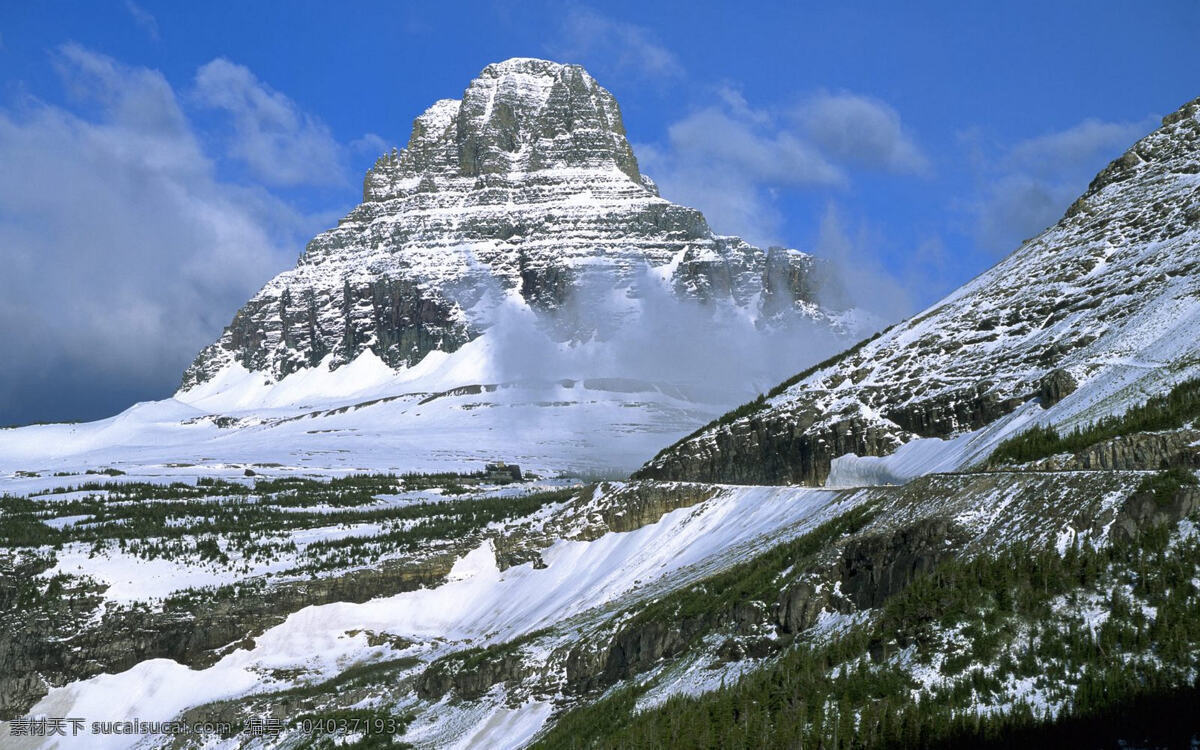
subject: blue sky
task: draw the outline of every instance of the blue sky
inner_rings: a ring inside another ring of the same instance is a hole
[[[193,3],[116,1],[7,3],[0,7],[0,335],[0,423],[105,417],[138,400],[168,396],[194,352],[217,335],[239,305],[273,274],[291,265],[308,239],[356,203],[362,173],[381,151],[406,142],[412,119],[436,99],[457,96],[485,64],[518,55],[581,63],[618,97],[642,169],[658,181],[666,197],[702,208],[716,230],[832,256],[881,315],[898,318],[936,300],[1054,221],[1101,167],[1200,90],[1200,2],[816,3],[402,3]]]

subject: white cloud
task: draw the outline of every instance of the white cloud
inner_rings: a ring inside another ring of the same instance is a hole
[[[872,98],[850,93],[821,93],[803,102],[792,114],[811,140],[832,157],[852,164],[899,173],[920,174],[928,171],[930,162],[903,127],[898,113],[888,104]]]
[[[384,138],[375,133],[367,133],[362,136],[350,142],[349,147],[353,152],[376,156],[383,153],[392,147]]]
[[[1157,118],[1149,117],[1139,122],[1127,123],[1105,122],[1090,118],[1068,129],[1028,139],[1013,146],[1008,155],[1008,167],[1053,178],[1088,168],[1099,158],[1114,158],[1157,125]]]
[[[731,89],[722,98],[735,106],[708,108],[694,113],[669,126],[666,147],[640,145],[635,149],[642,169],[657,181],[664,196],[679,203],[701,209],[716,232],[737,234],[757,244],[778,244],[782,219],[773,202],[772,191],[782,187],[813,186],[840,186],[846,182],[845,175],[808,144],[774,125],[770,116],[750,109]]]
[[[716,95],[732,115],[741,120],[763,126],[770,125],[772,119],[770,114],[765,111],[752,108],[749,104],[741,90],[729,83],[718,85]]]
[[[882,102],[854,94],[816,94],[793,108],[754,108],[737,87],[725,83],[714,90],[717,102],[670,125],[665,144],[639,145],[635,148],[642,169],[656,180],[666,198],[701,209],[717,232],[737,234],[756,244],[779,244],[783,219],[776,206],[777,194],[784,189],[830,190],[850,186],[853,169],[872,169],[911,174],[927,173],[930,162],[907,133],[894,109]]]
[[[1097,172],[1155,126],[1157,118],[1149,117],[1139,122],[1105,122],[1090,118],[1070,128],[1026,139],[1003,149],[987,148],[978,132],[964,134],[965,146],[970,150],[980,184],[979,196],[964,206],[973,221],[973,232],[980,247],[995,256],[1014,251],[1021,242],[1034,236],[1060,219],[1066,209],[1084,190]]]
[[[321,121],[299,110],[292,100],[261,82],[249,69],[222,58],[214,60],[200,68],[196,76],[195,98],[205,106],[225,111],[232,118],[233,136],[229,145],[230,155],[245,162],[258,178],[272,185],[345,185],[348,181],[343,148]]]
[[[151,159],[183,160],[182,150],[176,148],[189,133],[187,123],[170,85],[160,73],[146,68],[133,68],[121,65],[111,58],[91,52],[76,44],[67,44],[58,49],[53,60],[66,89],[76,99],[97,105],[100,109],[103,120],[137,134],[155,137],[143,144],[152,150],[142,156]],[[192,161],[198,146],[190,142],[186,161]],[[174,142],[165,151],[161,148],[168,140]]]
[[[564,62],[584,62],[612,73],[631,74],[650,78],[667,79],[683,76],[683,68],[674,54],[658,42],[649,30],[637,25],[611,19],[588,8],[576,7],[567,12],[560,25],[558,39],[547,47],[550,52]]]
[[[709,163],[719,163],[755,181],[779,185],[839,185],[845,182],[845,176],[815,149],[787,131],[736,118],[716,109],[705,109],[669,126],[668,137],[672,148]]]
[[[229,184],[218,179],[213,161],[205,154],[170,84],[156,71],[122,65],[111,59],[73,45],[61,48],[56,59],[68,90],[85,97],[93,108],[87,117],[62,107],[34,101],[17,110],[0,110],[0,244],[0,352],[0,411],[8,422],[20,408],[19,400],[36,394],[47,403],[71,397],[70,388],[92,389],[91,408],[106,393],[169,393],[183,369],[200,348],[211,341],[250,294],[275,272],[291,263],[301,242],[329,217],[303,217],[263,190]]]
[[[131,0],[125,0],[125,7],[132,17],[134,21],[152,40],[157,41],[160,39],[159,28],[155,17],[149,12]]]
[[[689,154],[647,145],[635,146],[641,171],[655,179],[663,196],[679,204],[700,209],[715,232],[723,234],[737,234],[751,242],[761,245],[778,244],[782,217],[768,196],[768,191],[742,174],[733,173],[723,174],[721,167],[692,158]]]
[[[827,204],[821,217],[817,239],[812,252],[832,264],[834,276],[839,282],[835,288],[839,300],[871,313],[888,322],[899,320],[913,313],[918,302],[918,295],[927,297],[931,287],[939,292],[946,280],[927,278],[930,272],[944,266],[944,251],[940,239],[933,237],[922,242],[913,253],[891,256],[903,260],[901,268],[886,268],[881,260],[885,253],[885,235],[861,220],[852,224],[833,201]]]

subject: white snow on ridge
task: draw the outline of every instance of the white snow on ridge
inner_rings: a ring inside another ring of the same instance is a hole
[[[68,543],[55,553],[56,564],[41,574],[44,579],[58,574],[85,575],[106,586],[102,596],[106,601],[126,604],[160,599],[189,588],[215,587],[291,569],[299,563],[303,551],[314,542],[357,536],[377,535],[383,531],[381,524],[353,524],[291,530],[286,538],[297,545],[297,553],[283,554],[269,561],[246,560],[234,551],[229,564],[183,559],[142,557],[111,546],[99,552],[92,552],[92,544],[79,542]],[[84,516],[51,519],[50,525],[60,526],[74,518],[88,518]]]
[[[847,454],[833,459],[825,487],[838,488],[881,485],[900,485],[925,474],[959,471],[985,459],[1002,441],[1026,429],[1046,412],[1037,403],[1030,401],[1010,414],[985,427],[947,439],[933,438],[916,438],[902,445],[894,453],[882,457]]]
[[[225,413],[292,407],[316,403],[336,403],[380,396],[445,390],[464,385],[494,382],[496,374],[488,365],[493,359],[490,355],[490,341],[483,337],[469,343],[453,355],[434,350],[412,368],[393,370],[368,349],[348,364],[334,370],[329,369],[334,355],[329,355],[317,366],[300,370],[276,382],[272,382],[262,374],[248,370],[239,363],[230,364],[211,380],[175,394],[174,399],[197,408]]]

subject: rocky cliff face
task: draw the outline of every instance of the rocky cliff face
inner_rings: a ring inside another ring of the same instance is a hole
[[[1162,125],[1101,172],[1060,221],[988,271],[927,310],[780,390],[757,408],[747,408],[663,452],[640,471],[639,477],[709,481],[821,484],[828,475],[832,458],[845,454],[886,455],[916,437],[948,437],[988,425],[1034,397],[1047,409],[1039,421],[1070,427],[1123,409],[1194,374],[1200,347],[1194,336],[1200,319],[1200,99],[1165,118]]]
[[[364,178],[363,204],[308,244],[296,267],[274,278],[238,312],[219,340],[202,351],[183,377],[184,390],[207,380],[234,361],[275,379],[330,358],[335,367],[370,349],[391,366],[411,365],[433,350],[453,351],[488,327],[489,293],[514,292],[533,309],[556,310],[572,294],[585,270],[601,270],[613,284],[625,284],[649,266],[678,294],[704,301],[727,301],[769,318],[788,310],[819,319],[827,317],[813,302],[822,271],[808,254],[777,248],[764,251],[734,237],[715,236],[699,212],[661,199],[652,180],[641,174],[625,133],[617,101],[579,66],[519,58],[487,66],[458,100],[440,100],[415,120],[407,148],[382,156]]]
[[[441,583],[461,550],[451,549],[414,562],[387,561],[372,568],[364,568],[341,575],[292,581],[270,587],[253,584],[207,592],[211,597],[169,606],[159,610],[107,606],[99,591],[85,587],[71,590],[63,600],[39,607],[8,607],[0,618],[0,715],[5,720],[22,714],[52,687],[105,672],[121,672],[147,659],[166,658],[196,668],[212,665],[221,657],[304,607],[333,602],[356,602]],[[17,576],[31,577],[28,570],[14,570],[0,559],[0,603],[13,604],[8,595]],[[62,642],[71,642],[71,648],[63,649]]]

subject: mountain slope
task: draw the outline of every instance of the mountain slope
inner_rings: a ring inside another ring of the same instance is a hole
[[[0,715],[15,747],[292,747],[414,745],[418,747],[862,747],[1061,746],[1082,726],[1096,746],[1194,746],[1200,647],[1200,447],[1195,444],[1200,388],[1195,365],[1199,101],[1186,107],[1102,174],[1062,222],[929,311],[813,368],[663,453],[645,469],[769,481],[827,481],[821,488],[640,481],[582,485],[559,479],[491,486],[485,473],[353,475],[351,469],[413,460],[423,441],[445,468],[475,451],[564,442],[552,422],[581,407],[596,448],[628,428],[613,417],[628,397],[647,407],[685,409],[684,395],[613,378],[552,383],[574,405],[522,403],[529,386],[497,384],[395,395],[403,384],[446,387],[461,365],[480,383],[491,333],[397,373],[369,349],[335,371],[309,367],[277,380],[236,363],[171,402],[143,407],[101,426],[24,428],[0,443],[11,457],[29,438],[107,450],[117,438],[156,461],[157,476],[16,470],[1,500],[0,596],[22,605],[0,614]],[[208,722],[220,733],[144,737],[116,734],[64,739],[10,733],[33,715]],[[294,444],[322,447],[293,465],[213,463],[217,447],[241,458],[286,456]],[[1070,435],[1073,456],[1031,424],[1071,425],[1121,413],[1087,435]],[[1018,463],[982,462],[1005,436],[1044,436]],[[467,415],[520,406],[529,419],[501,418],[492,437]],[[198,463],[165,463],[185,422]],[[431,418],[400,443],[395,419]],[[615,409],[594,406],[601,388],[614,395]],[[252,731],[266,717],[278,719],[269,737]]]
[[[919,315],[778,390],[762,402],[748,406],[665,451],[639,471],[640,477],[728,482],[821,484],[828,478],[835,458],[845,455],[885,456],[917,438],[948,438],[992,425],[999,431],[1009,415],[1070,427],[1116,412],[1198,371],[1200,344],[1194,334],[1200,322],[1200,104],[1198,99],[1163,119],[1163,124],[1103,170],[1057,224],[1026,243],[997,265]],[[1030,412],[1025,404],[1036,397],[1044,412]]]

